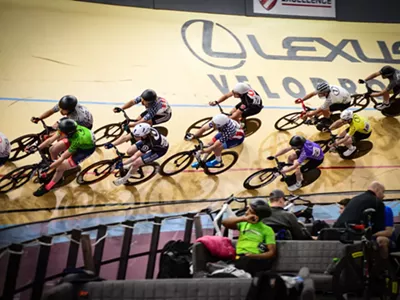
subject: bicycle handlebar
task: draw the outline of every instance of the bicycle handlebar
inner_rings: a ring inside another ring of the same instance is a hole
[[[119,157],[123,157],[125,154],[119,151],[115,145],[113,144],[111,144],[112,148],[114,148],[115,149],[117,154]]]
[[[218,107],[222,115],[223,114],[229,116],[232,114],[224,112],[222,108],[218,102],[216,100],[215,103]]]
[[[137,120],[138,119],[133,119],[129,118],[129,117],[125,111],[124,109],[117,107],[116,107],[113,109],[117,112],[115,113],[118,113],[122,112],[125,118],[125,119],[128,123],[131,122],[136,122]]]
[[[368,92],[364,94],[370,94],[374,92],[379,92],[377,91],[372,89],[367,82],[361,79],[360,79],[357,81],[361,84],[365,84],[367,91]]]

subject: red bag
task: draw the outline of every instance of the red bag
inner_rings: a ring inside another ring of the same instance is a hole
[[[204,236],[202,237],[197,239],[196,242],[200,242],[204,244],[206,248],[210,251],[211,255],[212,255],[221,259],[227,259],[234,260],[236,255],[236,251],[232,244],[231,240],[230,239],[226,237],[216,236]]]

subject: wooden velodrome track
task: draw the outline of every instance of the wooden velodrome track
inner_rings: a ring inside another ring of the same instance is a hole
[[[239,161],[231,170],[216,177],[210,177],[201,172],[186,172],[170,178],[164,178],[158,175],[151,181],[135,187],[113,187],[112,178],[85,188],[74,183],[39,198],[31,196],[38,186],[31,183],[0,198],[1,204],[0,224],[16,224],[59,216],[106,209],[95,205],[108,204],[113,205],[153,201],[216,198],[227,197],[232,194],[243,196],[266,195],[273,187],[285,188],[279,180],[268,186],[252,192],[246,191],[242,186],[244,179],[256,170],[273,164],[264,158],[287,144],[291,135],[298,133],[314,139],[321,137],[314,127],[304,125],[290,132],[277,132],[273,125],[280,116],[299,109],[293,102],[295,97],[313,89],[312,78],[323,78],[333,84],[356,84],[358,78],[363,78],[384,66],[381,58],[390,56],[389,63],[398,68],[400,56],[392,53],[392,44],[400,40],[400,25],[343,23],[339,22],[238,17],[151,10],[93,4],[63,0],[58,1],[44,0],[0,0],[0,131],[6,134],[10,140],[27,133],[40,132],[40,125],[31,124],[30,118],[50,108],[65,94],[74,94],[90,109],[95,119],[95,128],[121,120],[121,116],[113,113],[112,108],[138,95],[146,88],[153,88],[172,105],[173,118],[168,122],[170,149],[166,157],[184,149],[192,148],[192,144],[183,140],[186,128],[198,119],[215,114],[219,110],[207,106],[208,101],[216,99],[223,93],[218,87],[226,85],[229,90],[243,75],[263,97],[265,108],[257,117],[264,122],[258,132],[247,139],[244,145],[236,149],[240,154]],[[371,120],[374,132],[371,138],[374,147],[368,155],[353,161],[344,161],[334,154],[328,154],[322,167],[322,175],[317,182],[299,191],[299,193],[314,193],[363,190],[373,180],[381,180],[389,190],[397,190],[400,176],[399,138],[400,124],[398,118],[384,118],[381,113],[370,108],[361,112]],[[205,207],[201,203],[194,205],[172,205],[140,210],[136,213],[152,213],[184,211]],[[36,154],[21,161],[1,167],[0,173],[5,174],[13,168],[38,161],[40,157]],[[84,167],[106,157],[114,157],[114,152],[100,149],[84,163]],[[215,24],[209,55],[205,54],[206,44],[202,30]],[[353,40],[342,45],[342,52],[332,56],[332,49],[344,40]],[[289,55],[320,57],[329,59],[284,59]],[[144,107],[134,107],[127,111],[133,119],[142,111]],[[377,58],[378,62],[365,62],[356,46],[369,58]],[[302,41],[293,41],[288,51],[287,37],[303,37]],[[226,32],[224,28],[230,30],[239,40],[242,47]],[[237,102],[231,99],[224,103],[229,110]],[[383,41],[389,54],[377,45],[377,41]],[[321,100],[313,99],[308,104],[317,106]],[[55,121],[61,115],[53,115],[48,123]],[[357,85],[357,92],[364,92],[364,87]],[[314,47],[307,50],[292,47]],[[268,54],[279,56],[269,60]],[[45,210],[28,211],[38,207]],[[68,208],[72,206],[87,206],[80,208]]]

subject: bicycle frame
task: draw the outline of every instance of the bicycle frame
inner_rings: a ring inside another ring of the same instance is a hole
[[[129,134],[131,133],[130,127],[125,125],[129,125],[130,122],[136,122],[139,120],[135,119],[131,119],[123,109],[116,107],[117,113],[118,113],[122,112],[124,116],[125,120],[120,123],[122,127],[123,125],[124,127],[124,131],[126,131],[128,135]]]

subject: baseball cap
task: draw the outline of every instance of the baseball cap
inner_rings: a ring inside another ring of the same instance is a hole
[[[278,189],[276,189],[270,192],[272,193],[269,194],[269,198],[284,198],[285,200],[285,196],[283,191]]]

